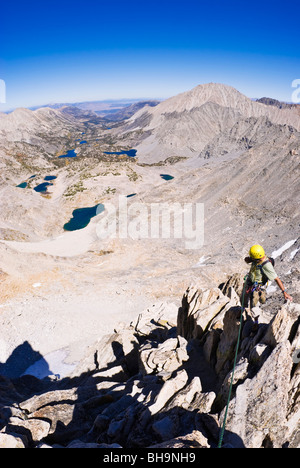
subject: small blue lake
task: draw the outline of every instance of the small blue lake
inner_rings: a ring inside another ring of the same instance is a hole
[[[132,149],[130,150],[125,150],[118,152],[104,152],[104,154],[113,155],[126,155],[130,157],[136,157],[137,151],[138,150]]]
[[[75,150],[67,150],[69,151],[65,154],[59,156],[59,158],[73,158],[77,156],[77,152],[76,154]]]
[[[104,204],[97,204],[96,206],[92,207],[83,208],[75,209],[72,214],[72,217],[69,222],[64,225],[64,231],[74,231],[82,229],[86,227],[89,223],[92,218],[101,213],[105,210]]]
[[[127,195],[126,199],[127,198],[131,198],[137,195],[138,194],[135,193]]]
[[[47,187],[53,185],[53,184],[48,182],[55,180],[58,177],[56,176],[46,176],[44,179],[45,182],[42,183],[38,185],[34,188],[35,191],[41,193],[46,193],[47,191]],[[21,184],[17,185],[18,188],[22,188],[23,189],[28,187],[28,183],[26,182],[22,182]],[[30,176],[28,180],[30,180],[36,177],[36,175]]]
[[[43,182],[45,183],[42,183],[35,187],[34,190],[39,193],[46,193],[47,191],[48,186],[52,186],[54,184],[47,182]]]
[[[175,179],[174,178],[174,177],[170,175],[166,174],[160,174],[160,176],[162,179],[167,181]]]

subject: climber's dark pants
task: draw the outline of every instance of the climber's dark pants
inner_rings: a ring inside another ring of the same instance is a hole
[[[260,301],[261,304],[265,304],[266,300],[266,290],[261,287],[263,286],[259,286],[256,290],[252,291],[253,285],[253,283],[249,282],[248,281],[246,288],[245,296],[244,301],[244,307],[246,308],[250,307],[250,309],[257,306]]]

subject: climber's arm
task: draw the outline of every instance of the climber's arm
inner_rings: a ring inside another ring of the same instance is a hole
[[[279,287],[283,293],[286,300],[294,301],[293,300],[293,298],[287,293],[283,284],[279,277],[275,278],[275,280]]]

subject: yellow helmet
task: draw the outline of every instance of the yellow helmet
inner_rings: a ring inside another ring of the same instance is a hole
[[[265,252],[262,246],[258,245],[253,245],[250,249],[249,254],[252,259],[260,259],[264,257],[265,256]]]

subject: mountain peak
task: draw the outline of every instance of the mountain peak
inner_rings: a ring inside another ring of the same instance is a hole
[[[209,83],[207,84],[201,84],[189,91],[180,94],[165,101],[159,106],[162,110],[163,107],[174,107],[174,103],[178,112],[188,111],[196,107],[200,107],[208,102],[211,102],[219,105],[223,107],[243,107],[252,103],[251,99],[245,96],[233,87],[224,84],[216,83]]]
[[[266,120],[275,125],[288,125],[300,131],[300,120],[298,115],[289,109],[281,109],[253,101],[231,86],[218,83],[209,83],[196,86],[191,90],[180,94],[169,99],[152,108],[146,108],[139,111],[129,120],[128,130],[143,130],[145,137],[138,146],[139,160],[154,163],[158,162],[174,155],[179,156],[198,155],[203,151],[207,144],[219,135],[228,132],[237,125],[241,128],[241,121],[247,123],[249,119],[262,122]]]

